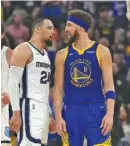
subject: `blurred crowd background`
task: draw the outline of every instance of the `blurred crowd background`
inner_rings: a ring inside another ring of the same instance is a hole
[[[112,132],[112,140],[113,146],[130,146],[130,23],[126,17],[126,1],[118,2],[116,1],[110,2],[74,1],[2,1],[1,14],[1,18],[4,23],[5,28],[6,32],[6,37],[9,46],[13,49],[19,44],[23,42],[28,41],[29,37],[29,29],[30,23],[34,20],[38,18],[47,18],[51,19],[54,24],[55,28],[55,39],[52,47],[47,48],[52,64],[52,68],[54,71],[54,61],[55,55],[57,50],[64,48],[66,45],[66,41],[64,37],[64,30],[67,18],[67,12],[72,9],[80,9],[84,10],[92,15],[93,19],[93,28],[89,32],[89,36],[93,39],[108,47],[111,51],[113,62],[113,71],[115,88],[117,96],[114,119],[114,124]],[[51,135],[50,138],[51,141],[55,141],[59,137]],[[52,77],[52,81],[51,85],[53,86],[53,74]],[[60,143],[57,143],[56,146],[60,146]],[[51,146],[55,146],[51,142]]]

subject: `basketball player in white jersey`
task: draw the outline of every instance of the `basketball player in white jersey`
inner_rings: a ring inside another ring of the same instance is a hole
[[[21,44],[16,47],[13,52],[10,63],[8,91],[13,111],[13,115],[10,121],[10,127],[12,131],[19,132],[18,141],[18,145],[23,146],[41,146],[41,144],[47,145],[49,122],[49,113],[48,109],[49,85],[51,71],[50,67],[51,67],[49,58],[45,48],[46,45],[50,45],[52,42],[54,31],[53,32],[54,27],[52,23],[49,19],[37,19],[32,23],[31,28],[31,39],[27,42]],[[19,90],[18,86],[20,83],[20,100],[19,97]],[[54,122],[50,122],[54,125]]]
[[[9,119],[9,104],[10,102],[9,97],[7,93],[8,76],[9,72],[9,64],[12,52],[12,50],[6,46],[5,47],[6,43],[4,29],[3,23],[0,25],[2,26],[1,29],[1,145],[4,146],[10,146],[10,140],[11,142],[10,136]]]

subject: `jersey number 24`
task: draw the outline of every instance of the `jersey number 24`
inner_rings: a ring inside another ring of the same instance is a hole
[[[47,82],[50,82],[50,77],[51,73],[46,71],[42,71],[41,73],[42,77],[41,76],[40,83],[43,84],[47,84]]]

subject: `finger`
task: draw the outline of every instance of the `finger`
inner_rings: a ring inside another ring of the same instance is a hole
[[[107,127],[107,123],[105,121],[104,124],[102,131],[102,133],[103,135]]]
[[[57,127],[57,133],[61,136],[62,136],[62,132],[61,128],[62,130],[61,125],[60,125],[58,126]]]
[[[103,118],[100,128],[103,128],[104,126],[105,121],[104,118]]]
[[[64,122],[63,127],[63,132],[66,132],[66,124]]]
[[[105,130],[103,135],[105,135],[111,131],[112,127],[111,125],[107,125],[106,130]]]
[[[5,99],[3,96],[1,100],[2,102],[3,104],[5,100]]]
[[[11,124],[10,129],[12,132],[15,132],[15,125],[13,124]]]
[[[64,126],[65,125],[61,124],[60,131],[61,136],[64,136]]]
[[[15,132],[18,133],[20,130],[20,126],[16,126]]]
[[[10,121],[9,123],[10,129],[12,131],[13,124],[11,120]]]

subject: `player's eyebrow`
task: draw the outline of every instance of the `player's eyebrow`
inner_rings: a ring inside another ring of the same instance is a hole
[[[72,24],[72,23],[68,21],[66,24],[67,26],[71,26]]]
[[[52,29],[54,29],[54,27],[50,25],[51,26],[47,26],[47,28],[51,30]]]

